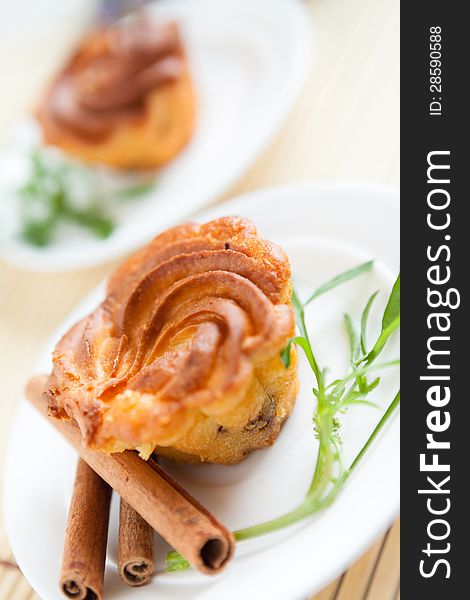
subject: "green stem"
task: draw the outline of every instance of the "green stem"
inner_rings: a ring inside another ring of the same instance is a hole
[[[400,365],[400,359],[397,359],[382,363],[372,366],[373,359],[365,366],[355,370],[338,382],[333,382],[326,388],[329,389],[333,386],[332,394],[336,394],[342,386],[352,380],[355,380],[348,392],[349,393],[354,390],[357,384],[357,378],[371,372],[396,366]]]
[[[359,265],[356,267],[336,276],[325,283],[315,290],[313,294],[308,298],[304,305],[305,306],[312,302],[316,298],[328,291],[347,281],[356,277],[362,273],[371,269],[373,265],[374,261],[372,260]]]
[[[302,346],[317,380],[319,387],[322,385],[322,375],[313,353],[310,340],[305,322],[305,317],[304,306],[297,295],[296,291],[293,289],[292,298],[296,320],[296,322],[302,337],[303,337],[307,343]]]
[[[347,477],[357,465],[385,424],[397,407],[400,402],[400,391],[398,391],[396,395],[372,433],[352,463],[347,472]]]
[[[233,534],[236,540],[239,541],[255,537],[283,528],[307,517],[312,513],[312,508],[306,501],[290,512],[285,514],[280,517],[249,527],[235,531]]]
[[[319,435],[319,446],[315,470],[310,487],[307,493],[308,497],[312,498],[315,491],[315,497],[320,497],[329,484],[332,467],[335,457],[330,443],[333,427],[332,418],[329,414],[320,416],[319,414],[320,423],[318,427]]]
[[[329,506],[334,500],[343,487],[350,475],[397,407],[400,401],[400,392],[398,392],[375,428],[347,471],[342,474],[334,486],[326,496],[319,497],[316,488],[314,497],[308,495],[312,492],[313,483],[304,501],[298,507],[282,516],[257,525],[238,530],[234,532],[235,539],[239,541],[262,535],[293,524]],[[321,450],[319,448],[319,459]]]
[[[369,354],[364,357],[360,362],[364,362],[368,364],[372,363],[377,357],[394,331],[400,326],[400,316],[398,316],[382,331],[380,335]]]

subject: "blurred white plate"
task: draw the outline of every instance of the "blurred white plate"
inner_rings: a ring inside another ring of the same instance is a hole
[[[307,597],[347,568],[392,521],[399,508],[399,419],[395,415],[366,456],[334,504],[325,511],[290,528],[238,544],[235,559],[222,575],[210,579],[192,571],[157,576],[147,588],[129,589],[119,579],[116,567],[117,514],[115,501],[110,526],[106,580],[106,599],[225,600],[253,599],[294,600]],[[317,299],[308,309],[308,326],[321,364],[332,367],[332,377],[347,368],[347,345],[342,316],[347,310],[357,319],[371,291],[382,290],[371,321],[377,324],[398,269],[399,227],[398,192],[375,186],[306,185],[256,192],[210,210],[197,219],[201,221],[228,214],[241,214],[253,219],[264,237],[283,243],[289,254],[297,287],[304,295],[330,277],[374,256],[376,260],[373,270]],[[65,527],[76,457],[50,425],[23,400],[11,434],[5,478],[4,508],[8,535],[18,565],[43,600],[59,600],[58,579]],[[300,368],[301,390],[294,411],[274,447],[253,453],[242,464],[231,467],[210,466],[169,466],[176,478],[233,530],[283,514],[301,502],[312,475],[316,448],[311,419],[313,408],[312,375],[302,358]],[[341,427],[347,465],[372,431],[382,412],[368,407],[355,407],[344,416]],[[44,350],[36,367],[39,373],[50,369],[50,350],[60,334],[97,304],[103,292],[101,286],[69,317]],[[383,381],[372,397],[382,408],[388,405],[399,387],[397,370],[383,372]],[[389,356],[397,356],[398,342],[389,349]],[[160,544],[156,550],[161,559],[165,551]]]
[[[304,80],[311,57],[311,40],[310,21],[301,0],[159,0],[148,7],[152,14],[175,19],[181,25],[196,86],[198,111],[195,135],[187,148],[170,164],[156,174],[154,187],[145,197],[115,204],[116,229],[108,239],[100,240],[81,230],[65,231],[56,243],[40,250],[23,242],[15,230],[14,204],[6,190],[11,189],[24,170],[26,149],[32,137],[28,128],[17,136],[10,148],[0,158],[0,253],[7,260],[28,269],[41,270],[65,270],[90,266],[122,256],[147,241],[158,231],[211,202],[238,179],[271,139],[288,113]]]

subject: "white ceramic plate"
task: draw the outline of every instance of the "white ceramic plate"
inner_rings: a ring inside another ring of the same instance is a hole
[[[301,0],[159,0],[148,8],[154,15],[174,19],[181,25],[195,82],[198,110],[195,135],[187,148],[170,164],[156,174],[155,186],[145,197],[123,203],[116,202],[113,209],[118,226],[107,240],[98,240],[82,230],[63,230],[56,243],[41,250],[22,242],[18,235],[17,211],[9,190],[18,188],[25,169],[26,149],[35,135],[28,126],[17,135],[8,151],[0,159],[0,252],[6,260],[29,269],[44,270],[63,270],[86,267],[121,256],[146,242],[158,231],[211,202],[238,179],[271,139],[290,109],[304,80],[311,57],[311,39],[310,22]]]
[[[147,588],[129,589],[120,582],[116,568],[117,513],[115,501],[111,517],[105,594],[108,599],[216,600],[249,599],[292,600],[308,596],[348,567],[397,514],[399,503],[399,420],[395,417],[386,427],[331,508],[290,528],[238,544],[235,559],[222,575],[210,579],[194,572],[158,575]],[[377,322],[398,269],[399,227],[398,192],[376,186],[307,185],[256,192],[217,207],[197,218],[201,221],[227,214],[240,214],[253,219],[264,237],[280,242],[288,250],[297,287],[304,295],[332,276],[370,258],[376,258],[374,270],[334,290],[311,304],[306,318],[321,364],[332,367],[332,376],[347,368],[347,343],[341,318],[346,310],[357,319],[370,293],[382,289],[371,322]],[[41,416],[23,400],[12,431],[7,461],[4,504],[7,529],[13,552],[25,576],[44,600],[60,600],[57,584],[67,512],[76,460],[74,454]],[[233,530],[283,514],[302,500],[313,471],[316,446],[311,421],[313,407],[312,376],[302,357],[300,367],[301,391],[294,411],[273,448],[256,452],[238,466],[169,466],[174,476]],[[342,429],[346,462],[350,462],[379,420],[381,412],[368,407],[356,407],[344,415]],[[102,285],[70,316],[43,351],[36,370],[43,373],[50,368],[50,350],[60,334],[97,304],[102,294]],[[398,386],[397,370],[383,372],[383,381],[372,398],[383,408],[392,400]],[[395,343],[388,355],[397,356],[398,348]],[[161,558],[162,546],[156,548]]]

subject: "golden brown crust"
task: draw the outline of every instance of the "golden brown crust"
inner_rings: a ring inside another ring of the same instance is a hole
[[[266,446],[275,440],[283,422],[291,412],[297,392],[296,355],[292,350],[292,365],[286,370],[278,355],[294,332],[289,261],[283,250],[274,244],[260,239],[252,223],[238,217],[226,217],[203,225],[187,224],[167,230],[120,266],[109,281],[106,299],[95,311],[72,328],[57,345],[53,357],[54,368],[47,389],[51,414],[60,418],[76,418],[88,445],[109,452],[135,447],[146,457],[157,445],[161,454],[191,461],[198,460],[227,463],[237,462],[253,449]]]
[[[36,113],[42,128],[44,141],[57,146],[81,160],[104,163],[115,167],[129,169],[148,169],[160,166],[175,156],[190,139],[194,126],[195,98],[186,57],[175,24],[156,25],[147,21],[139,20],[130,24],[94,32],[85,39],[52,84]]]

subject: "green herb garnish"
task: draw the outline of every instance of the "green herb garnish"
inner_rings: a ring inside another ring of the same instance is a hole
[[[30,153],[30,174],[27,182],[18,192],[20,202],[21,236],[29,244],[39,247],[46,246],[51,243],[60,223],[69,222],[86,229],[95,236],[102,239],[109,237],[115,228],[115,220],[109,215],[110,196],[118,200],[127,200],[141,196],[151,190],[152,184],[141,184],[112,192],[102,190],[97,178],[86,168],[78,164],[51,156],[43,150],[35,149]],[[75,195],[77,180],[85,187],[86,197],[78,201]]]
[[[171,572],[188,569],[190,566],[190,564],[182,555],[175,551],[171,551],[167,553],[165,558],[166,564],[166,571]]]
[[[340,274],[329,280],[316,289],[304,304],[305,307],[316,298],[328,291],[350,280],[367,271],[371,270],[374,261],[371,260],[361,264],[354,268]]]
[[[383,315],[381,331],[372,348],[368,351],[366,338],[369,313],[378,292],[370,297],[362,313],[359,335],[349,314],[343,317],[349,342],[350,367],[344,377],[327,382],[327,369],[320,368],[312,348],[305,322],[305,306],[322,294],[370,269],[373,263],[369,261],[330,280],[315,291],[305,303],[301,302],[296,292],[293,292],[293,302],[297,325],[300,335],[292,339],[281,354],[284,365],[289,366],[292,343],[300,346],[305,354],[316,380],[316,386],[312,389],[317,401],[313,418],[314,432],[319,444],[315,469],[309,489],[302,503],[289,513],[263,523],[235,531],[235,540],[240,541],[271,532],[295,523],[331,505],[357,465],[399,404],[401,392],[397,393],[366,442],[348,468],[343,466],[339,416],[353,405],[374,405],[366,398],[380,383],[380,377],[369,378],[374,372],[400,364],[398,360],[375,363],[390,337],[399,326],[400,318],[400,276],[395,282]],[[175,555],[184,560],[177,552],[167,554],[167,571],[173,571],[169,559],[175,562]]]

